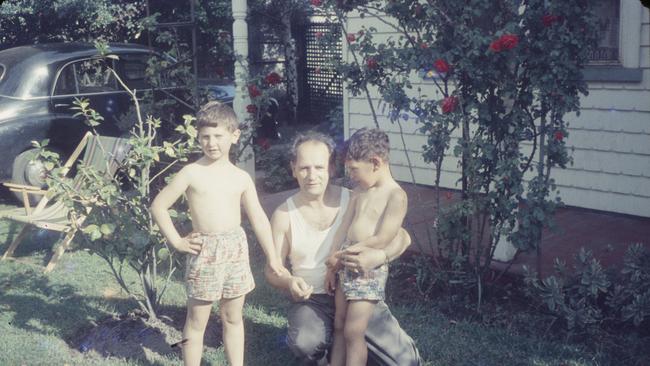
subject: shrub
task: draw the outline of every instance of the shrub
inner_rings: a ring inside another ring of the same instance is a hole
[[[523,2],[474,0],[461,2],[452,0],[436,1],[331,0],[326,2],[340,21],[351,56],[349,62],[337,64],[352,95],[365,97],[378,128],[380,117],[407,131],[419,130],[427,139],[423,149],[424,159],[436,173],[432,183],[439,189],[444,160],[451,158],[457,161],[461,175],[458,184],[462,200],[440,212],[431,250],[438,254],[437,260],[431,262],[432,271],[448,278],[440,283],[452,287],[474,290],[479,306],[496,245],[501,237],[508,238],[519,250],[535,250],[541,241],[542,228],[552,224],[553,213],[560,201],[555,199],[555,187],[550,168],[564,168],[570,161],[566,146],[567,127],[566,114],[579,111],[580,95],[588,93],[581,69],[587,59],[587,51],[596,41],[596,24],[591,1],[532,0]],[[386,26],[394,35],[386,38],[385,31],[367,26],[353,33],[345,27],[346,12],[355,10],[360,18],[370,18]],[[379,91],[381,103],[376,107],[369,91],[371,87]],[[413,85],[417,75],[427,80],[425,85]],[[435,207],[442,207],[438,193]],[[406,153],[411,148],[402,140]]]
[[[600,262],[594,258],[591,252],[582,248],[575,256],[575,264],[573,270],[568,269],[566,264],[559,260],[555,261],[555,274],[540,280],[534,272],[526,269],[527,292],[538,307],[553,317],[565,331],[572,335],[594,334],[601,332],[628,332],[631,328],[638,332],[648,325],[650,318],[650,250],[642,244],[632,244],[626,251],[622,268],[618,270],[603,268]]]
[[[191,124],[193,118],[186,116],[184,125],[176,127],[181,137],[173,142],[161,142],[157,137],[161,120],[150,116],[142,120],[139,103],[134,93],[123,84],[117,74],[112,72],[121,84],[132,95],[137,119],[129,137],[130,148],[125,161],[118,169],[118,173],[114,177],[99,173],[92,167],[78,166],[77,176],[84,176],[83,184],[76,184],[61,174],[62,169],[54,153],[43,151],[40,155],[52,169],[48,172],[47,183],[56,194],[53,199],[60,200],[69,207],[71,217],[84,220],[72,220],[82,234],[80,244],[105,260],[119,285],[150,319],[155,319],[168,283],[175,272],[175,263],[164,239],[152,219],[149,209],[153,184],[164,177],[177,162],[187,160],[188,155],[196,149],[196,131]],[[88,100],[76,100],[73,107],[93,131],[104,119],[91,108]],[[131,267],[138,275],[140,281],[136,284],[125,281],[125,267]],[[182,222],[187,220],[187,216],[173,211],[172,216]],[[159,270],[164,264],[166,271]]]

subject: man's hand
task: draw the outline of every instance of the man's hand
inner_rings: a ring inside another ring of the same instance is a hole
[[[191,233],[191,234],[187,236],[182,238],[179,242],[174,243],[170,243],[175,250],[180,253],[187,254],[195,255],[199,255],[201,251],[203,245],[203,241],[199,234],[195,233]]]
[[[339,258],[342,265],[353,271],[366,272],[380,266],[385,263],[387,259],[386,252],[381,249],[359,246],[351,246],[340,252]]]
[[[308,285],[303,278],[294,276],[290,282],[289,291],[294,301],[303,301],[308,299],[311,295],[313,291],[313,286]]]
[[[337,271],[329,268],[328,267],[325,279],[325,290],[326,290],[328,294],[333,295],[337,285],[336,280],[337,276],[336,275]]]

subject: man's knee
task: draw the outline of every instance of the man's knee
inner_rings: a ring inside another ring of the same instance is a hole
[[[329,339],[323,334],[320,335],[298,329],[289,329],[287,337],[287,342],[288,346],[294,354],[297,357],[304,360],[312,361],[316,361],[322,358],[330,345]]]

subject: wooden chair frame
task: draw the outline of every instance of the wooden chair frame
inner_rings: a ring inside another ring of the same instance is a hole
[[[82,223],[85,217],[78,218],[74,224],[70,221],[67,208],[60,201],[48,206],[51,196],[51,191],[42,190],[41,188],[32,186],[9,183],[3,183],[12,191],[21,193],[23,200],[24,215],[20,214],[16,209],[0,212],[0,218],[3,218],[24,223],[24,225],[22,229],[9,246],[0,260],[5,260],[12,256],[16,248],[23,239],[30,227],[33,226],[43,229],[55,231],[66,234],[63,238],[58,240],[55,244],[56,248],[44,271],[47,273],[53,270],[60,258],[68,248],[76,232],[76,227]],[[79,158],[93,136],[92,132],[87,132],[83,137],[79,144],[66,161],[63,166],[62,173],[64,177],[69,172],[73,165]],[[30,206],[29,194],[35,194],[43,196],[34,208]],[[57,221],[50,220],[55,217],[59,220]],[[61,245],[56,245],[61,240]],[[61,220],[62,214],[65,219]]]

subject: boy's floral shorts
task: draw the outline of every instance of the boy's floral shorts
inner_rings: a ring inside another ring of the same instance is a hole
[[[388,275],[388,266],[385,264],[377,268],[363,273],[352,271],[345,267],[339,271],[339,282],[345,296],[346,300],[376,300],[380,301],[384,300],[385,291],[385,287]],[[347,242],[343,247],[350,246]]]
[[[201,252],[197,255],[187,255],[187,263],[185,275],[187,296],[198,300],[213,301],[223,298],[235,298],[246,294],[252,290],[255,286],[249,262],[248,246],[244,230],[239,227],[230,231],[217,233],[202,233],[198,236],[203,240]]]

